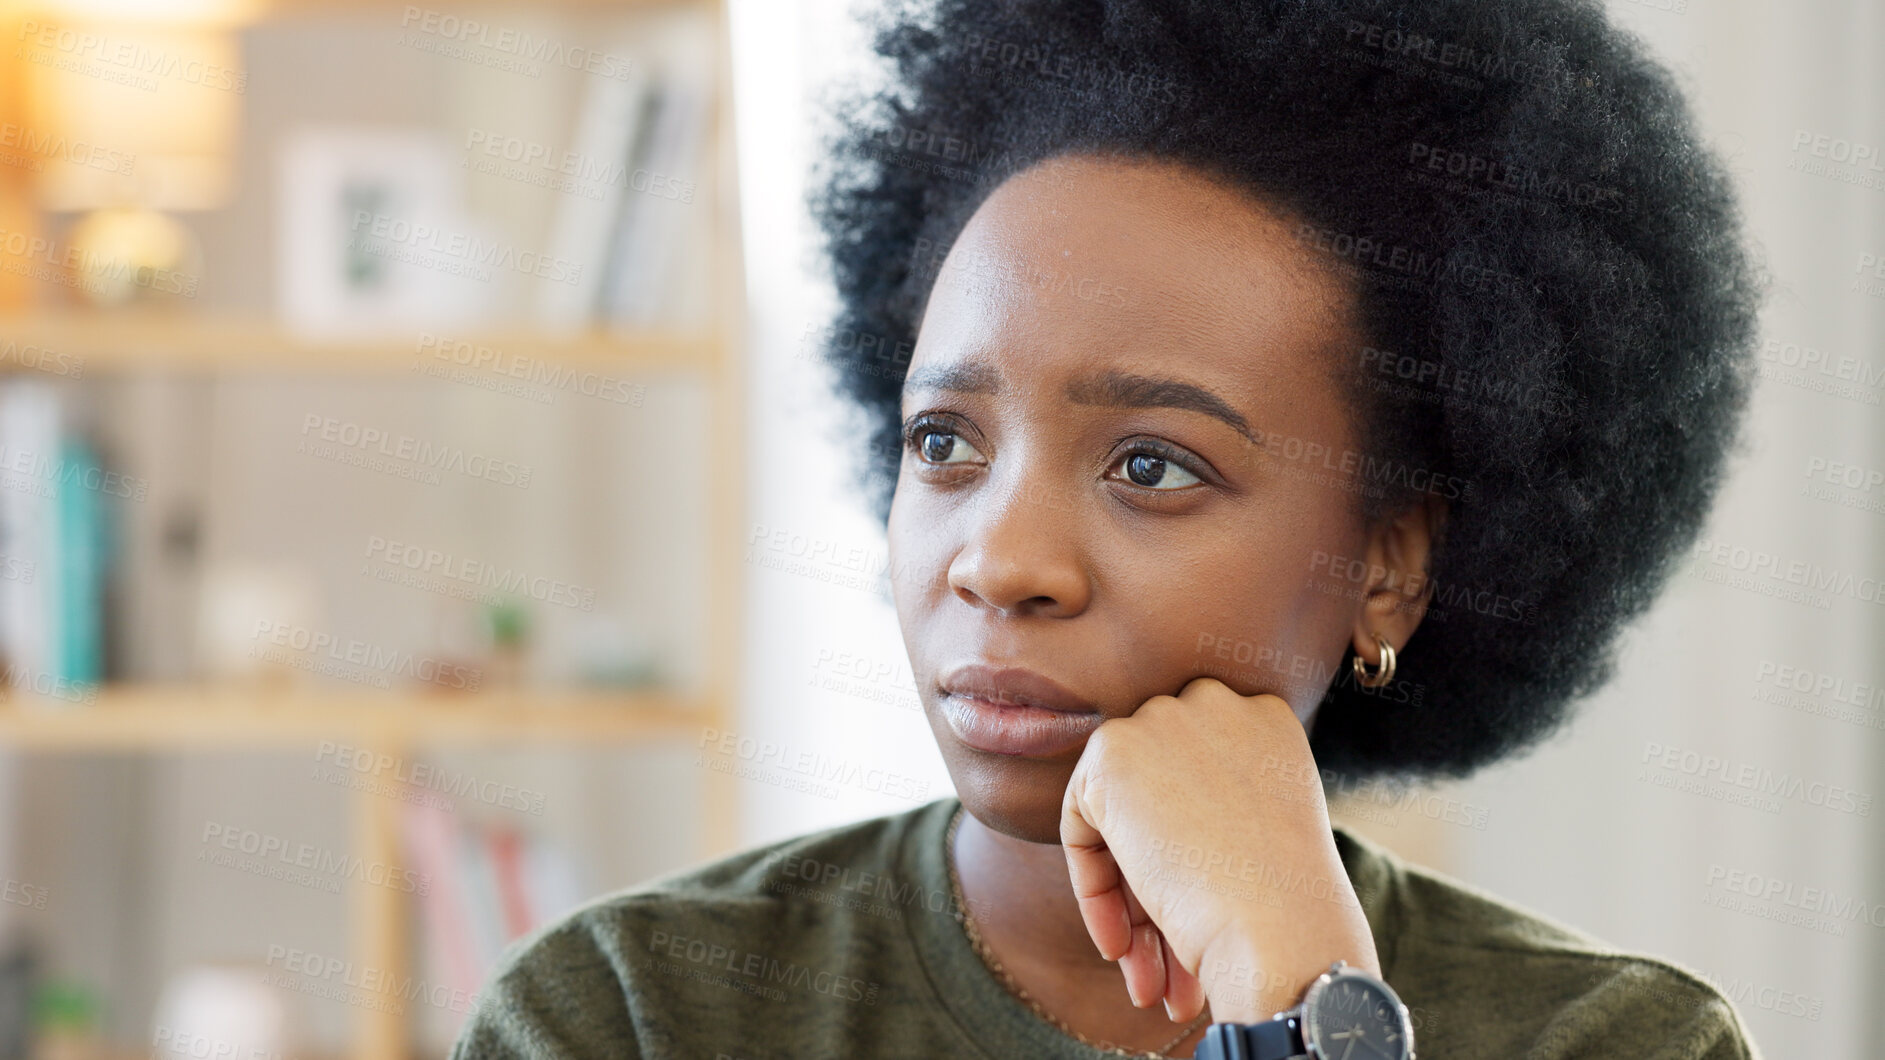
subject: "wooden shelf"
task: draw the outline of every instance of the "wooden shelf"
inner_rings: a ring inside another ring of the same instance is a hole
[[[60,751],[246,750],[304,746],[320,739],[413,747],[543,743],[622,743],[696,736],[716,715],[708,703],[659,692],[547,691],[484,692],[472,694],[250,689],[216,686],[158,685],[107,687],[89,704],[15,696],[0,702],[0,747],[17,750]]]
[[[331,14],[337,12],[372,13],[401,12],[406,0],[259,0],[248,5],[250,21],[292,15]],[[593,12],[606,14],[622,11],[696,7],[712,9],[717,0],[546,0],[541,7],[574,13]],[[483,3],[472,5],[456,3],[447,5],[421,5],[462,16],[479,17],[483,14],[516,10],[520,5]]]
[[[459,367],[451,360],[419,347],[421,335],[438,334],[442,343],[470,343],[494,351],[509,364],[512,356],[585,370],[646,370],[710,372],[722,367],[727,343],[721,335],[655,332],[626,335],[597,332],[566,335],[523,329],[477,332],[416,328],[383,336],[327,339],[305,337],[269,320],[182,313],[15,313],[0,318],[0,336],[20,348],[33,347],[79,365],[79,375],[146,368],[416,374],[414,366]],[[0,373],[26,371],[18,354],[0,361]],[[464,369],[503,378],[490,367]]]

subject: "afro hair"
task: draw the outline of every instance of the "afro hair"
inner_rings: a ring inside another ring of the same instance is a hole
[[[839,309],[820,341],[837,390],[869,423],[860,476],[876,515],[886,518],[898,471],[900,387],[940,257],[984,197],[1013,173],[1079,153],[1178,161],[1233,184],[1290,218],[1300,241],[1353,282],[1368,343],[1343,374],[1364,451],[1387,467],[1430,469],[1460,484],[1431,560],[1428,616],[1401,652],[1393,701],[1339,670],[1311,729],[1317,763],[1347,779],[1459,777],[1538,742],[1612,675],[1618,630],[1649,605],[1699,531],[1738,435],[1751,384],[1759,286],[1724,167],[1703,144],[1672,76],[1585,0],[937,0],[893,3],[872,26],[889,85],[845,98],[810,200],[832,265]],[[1402,507],[1418,494],[1387,478],[1361,502],[1370,520]]]

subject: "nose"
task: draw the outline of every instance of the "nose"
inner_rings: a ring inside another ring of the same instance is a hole
[[[998,492],[986,488],[964,514],[965,539],[948,566],[948,585],[960,600],[1008,615],[1030,614],[1051,617],[1073,617],[1087,609],[1092,591],[1089,569],[1083,557],[1084,539],[1071,498],[1063,491],[1030,490],[1017,485]]]

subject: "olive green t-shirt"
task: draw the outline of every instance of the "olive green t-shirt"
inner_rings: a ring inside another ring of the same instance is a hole
[[[523,1057],[779,1060],[786,1058],[1036,1058],[1098,1060],[1109,1055],[1063,1034],[1006,989],[973,951],[951,899],[945,848],[947,826],[959,803],[953,796],[907,811],[754,849],[594,901],[512,948],[485,989],[454,1050],[454,1058]],[[1414,865],[1336,825],[1333,839],[1373,932],[1384,976],[1412,1011],[1418,1055],[1426,1060],[1757,1060],[1758,1054],[1730,1002],[1708,983],[1661,960],[1616,951],[1601,942]]]

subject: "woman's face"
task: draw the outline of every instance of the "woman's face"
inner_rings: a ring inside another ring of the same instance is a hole
[[[901,399],[906,441],[888,525],[893,594],[919,692],[960,797],[981,820],[1017,838],[1055,843],[1064,789],[1091,729],[1199,676],[1215,676],[1240,693],[1281,695],[1306,726],[1351,642],[1375,660],[1362,585],[1329,574],[1337,558],[1366,559],[1383,544],[1361,518],[1343,457],[1358,450],[1336,371],[1362,348],[1346,286],[1336,273],[1315,267],[1284,218],[1182,166],[1073,157],[1015,175],[987,197],[943,259],[920,329]]]

